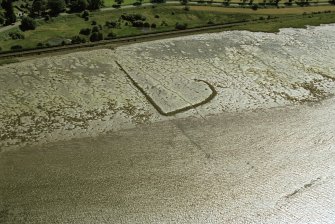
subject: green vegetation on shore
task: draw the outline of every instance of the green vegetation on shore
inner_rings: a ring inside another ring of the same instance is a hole
[[[326,24],[335,23],[335,13],[331,13],[329,14],[317,14],[305,15],[293,16],[288,18],[282,17],[270,21],[266,21],[263,23],[251,24],[243,25],[239,25],[229,28],[225,29],[228,30],[245,30],[257,32],[277,32],[282,28],[304,28],[308,25],[313,26],[317,26],[322,24]]]
[[[18,28],[14,28],[0,33],[0,50],[5,51],[25,49],[30,49],[41,47],[55,46],[65,44],[93,41],[151,33],[160,32],[219,24],[227,24],[239,22],[247,22],[243,25],[236,25],[220,30],[248,30],[253,31],[276,32],[281,28],[288,27],[304,27],[307,25],[317,25],[331,23],[335,23],[335,13],[332,11],[335,7],[329,5],[329,10],[321,11],[317,11],[318,7],[305,7],[309,13],[306,13],[287,11],[287,14],[279,13],[274,15],[271,10],[287,10],[285,9],[279,9],[259,10],[259,12],[249,9],[240,9],[242,12],[229,12],[226,8],[206,6],[200,6],[203,8],[198,8],[191,6],[188,11],[182,6],[174,6],[162,5],[160,6],[149,6],[145,7],[91,12],[88,17],[83,18],[81,13],[64,16],[52,17],[49,21],[41,20],[37,20],[37,25],[36,29],[23,32]],[[315,12],[311,12],[310,8],[315,8]],[[324,10],[325,6],[319,8]],[[220,8],[227,11],[220,11]],[[135,15],[135,19],[131,18]],[[95,35],[91,35],[94,31]]]

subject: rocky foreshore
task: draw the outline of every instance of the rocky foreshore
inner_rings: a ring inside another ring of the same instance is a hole
[[[107,49],[73,53],[65,55],[41,58],[13,64],[0,66],[0,151],[24,145],[97,135],[107,132],[163,120],[193,116],[205,117],[210,114],[251,110],[312,102],[316,102],[331,96],[335,93],[335,25],[325,25],[317,27],[309,27],[305,29],[283,29],[278,33],[256,33],[244,31],[234,31],[211,34],[204,34],[136,44],[120,47],[115,50]]]

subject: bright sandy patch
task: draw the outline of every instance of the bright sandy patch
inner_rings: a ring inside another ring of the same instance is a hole
[[[19,146],[26,143],[52,141],[77,137],[93,136],[110,131],[132,127],[139,124],[184,117],[194,116],[203,117],[209,114],[250,110],[319,101],[335,94],[335,25],[327,25],[305,29],[283,29],[279,34],[259,33],[236,31],[197,35],[137,44],[120,47],[115,50],[98,50],[44,58],[2,66],[0,73],[0,148],[4,149],[10,146]],[[164,116],[157,108],[166,113],[172,112],[175,116]],[[213,88],[216,94],[212,100]],[[122,71],[117,63],[124,69]]]

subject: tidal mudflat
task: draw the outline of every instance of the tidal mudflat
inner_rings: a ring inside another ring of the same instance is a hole
[[[111,131],[134,127],[139,124],[192,116],[203,117],[210,114],[250,110],[319,101],[335,94],[335,24],[304,29],[283,29],[278,33],[255,33],[243,31],[235,31],[191,36],[123,46],[113,50],[108,49],[74,53],[65,55],[43,58],[2,66],[0,72],[0,146],[1,150],[33,143],[38,143],[62,140],[80,137],[94,136]]]
[[[195,117],[154,123],[95,137],[75,139],[22,148],[1,153],[0,158],[0,223],[33,223],[97,223],[130,223],[187,223],[191,224],[216,223],[253,224],[266,223],[333,223],[335,215],[335,122],[335,100],[331,99],[312,107],[304,105],[294,109],[281,108],[268,111],[246,112],[226,115],[220,114],[208,116],[203,119]]]
[[[283,29],[277,34],[238,31],[198,35],[124,46],[113,50],[107,49],[36,59],[0,67],[0,209],[0,223],[333,223],[335,216],[335,177],[335,100],[332,96],[335,92],[335,24],[303,29]]]

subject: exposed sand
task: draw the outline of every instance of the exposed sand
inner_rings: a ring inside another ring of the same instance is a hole
[[[234,114],[221,114],[209,116],[205,119],[189,118],[155,123],[94,138],[87,138],[51,143],[36,147],[29,147],[0,154],[0,223],[16,224],[72,223],[100,224],[105,223],[122,224],[145,223],[234,224],[287,223],[292,224],[321,223],[333,224],[335,219],[335,98],[313,107],[302,106],[295,109],[274,109],[270,111],[246,112]]]
[[[110,131],[133,127],[139,124],[192,116],[203,117],[210,114],[250,110],[319,101],[335,93],[335,24],[305,29],[283,29],[279,34],[257,33],[237,31],[191,36],[131,45],[117,48],[116,50],[98,50],[44,58],[2,66],[0,72],[0,146],[1,150],[26,144],[46,142],[69,139],[76,137],[94,136]],[[175,115],[169,117],[163,114]]]

